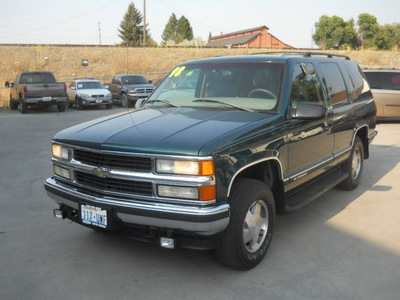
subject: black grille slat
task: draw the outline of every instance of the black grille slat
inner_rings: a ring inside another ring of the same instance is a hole
[[[122,170],[143,171],[151,171],[151,158],[142,157],[128,156],[107,154],[87,151],[78,149],[74,149],[74,159],[82,163],[92,165],[98,167],[104,167],[118,169]]]
[[[144,182],[125,180],[109,178],[100,178],[94,175],[78,171],[76,171],[75,174],[77,183],[81,184],[88,187],[94,188],[99,190],[106,191],[122,193],[137,194],[147,196],[152,196],[152,182]]]

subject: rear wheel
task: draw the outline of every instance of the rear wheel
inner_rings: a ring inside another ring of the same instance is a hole
[[[106,104],[106,107],[107,109],[111,109],[113,105],[111,104]]]
[[[354,141],[354,144],[350,156],[343,166],[344,171],[348,173],[348,177],[338,185],[339,188],[347,190],[352,190],[356,188],[359,184],[361,179],[364,163],[364,149],[363,144],[361,139],[357,136]]]
[[[235,185],[232,190],[232,195],[230,201],[231,214],[230,219],[230,223],[223,234],[221,244],[216,253],[219,260],[226,265],[241,270],[247,270],[256,266],[263,258],[269,246],[273,233],[275,218],[275,204],[273,194],[271,190],[265,183],[251,179],[240,179]]]

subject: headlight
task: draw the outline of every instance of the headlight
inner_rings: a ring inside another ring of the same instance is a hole
[[[105,95],[105,98],[111,98],[112,97],[111,93],[109,93]]]
[[[66,147],[61,146],[59,145],[53,144],[52,147],[52,155],[55,157],[67,160],[69,159],[69,149]]]
[[[184,175],[190,175],[205,176],[214,175],[214,165],[212,160],[198,161],[175,160],[163,159],[156,159],[156,172],[159,173],[173,174]]]
[[[132,90],[127,93],[130,95],[135,95],[136,94],[136,90]]]
[[[78,96],[82,98],[91,98],[91,96],[87,94],[79,94]]]

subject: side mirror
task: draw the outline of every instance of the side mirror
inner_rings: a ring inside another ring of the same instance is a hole
[[[135,108],[138,109],[142,107],[147,99],[148,98],[141,98],[137,100],[135,104]]]
[[[9,81],[6,81],[5,83],[5,87],[8,88],[10,87],[10,85]]]
[[[324,118],[326,115],[327,111],[325,106],[321,104],[306,102],[299,102],[297,108],[292,110],[292,118],[305,120],[310,119],[310,120],[315,119],[315,120]]]
[[[151,80],[149,80],[148,83],[151,84],[154,82]]]

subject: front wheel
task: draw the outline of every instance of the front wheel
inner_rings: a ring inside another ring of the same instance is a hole
[[[273,233],[275,218],[275,203],[273,194],[271,190],[265,183],[251,179],[241,179],[233,186],[230,204],[231,211],[230,222],[223,234],[221,244],[217,250],[216,254],[219,260],[226,265],[236,269],[245,270],[253,268],[263,259],[271,241]]]
[[[21,99],[20,104],[20,110],[22,114],[26,114],[28,112],[27,105],[28,104],[24,103]]]
[[[64,112],[66,109],[66,104],[65,103],[63,104],[58,104],[57,107],[59,112]]]
[[[10,109],[12,110],[16,110],[18,107],[18,102],[13,100],[12,96],[11,95],[10,93]]]
[[[121,95],[121,105],[123,108],[127,108],[128,106],[128,99],[126,94],[125,93]]]
[[[363,144],[361,139],[357,136],[354,141],[354,144],[350,156],[347,161],[343,165],[343,170],[348,173],[348,177],[337,186],[340,188],[346,190],[353,190],[358,186],[360,182],[364,164],[364,149]]]

